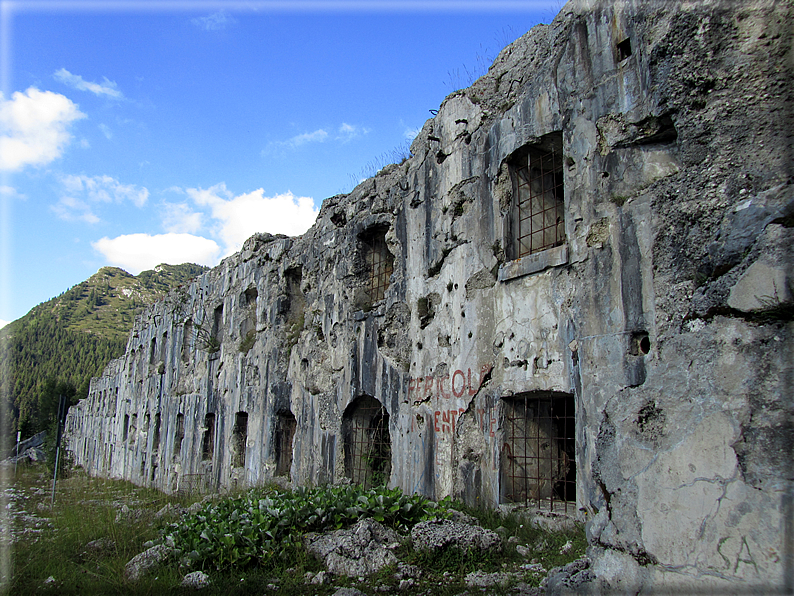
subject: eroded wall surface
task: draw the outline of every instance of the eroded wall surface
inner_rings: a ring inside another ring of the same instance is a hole
[[[502,51],[489,71],[471,87],[451,94],[413,142],[412,156],[360,184],[352,193],[325,199],[316,224],[300,238],[254,235],[241,251],[148,310],[133,328],[125,355],[92,381],[90,396],[69,411],[67,440],[76,462],[96,475],[123,478],[169,491],[255,485],[278,479],[304,485],[338,481],[384,482],[437,499],[448,495],[485,507],[509,502],[584,519],[601,588],[621,591],[694,589],[727,593],[792,588],[792,306],[792,36],[792,17],[788,2],[568,3],[550,25],[540,25]],[[541,207],[531,215],[552,238],[548,247],[521,252],[523,192]]]

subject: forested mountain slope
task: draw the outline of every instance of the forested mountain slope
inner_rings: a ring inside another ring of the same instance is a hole
[[[91,377],[99,373],[110,360],[123,354],[129,331],[139,310],[208,269],[194,264],[169,265],[164,264],[135,276],[119,268],[104,267],[88,279],[54,298],[35,307],[25,315],[0,330],[0,356],[3,360],[2,373],[9,378],[2,379],[8,388],[5,423],[6,437],[17,429],[22,430],[23,438],[45,429],[57,406],[57,393],[71,394],[73,402],[86,396]]]

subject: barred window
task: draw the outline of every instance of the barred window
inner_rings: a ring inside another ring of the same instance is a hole
[[[575,438],[575,407],[573,395],[557,393],[527,393],[503,398],[504,424],[504,440],[501,451],[501,502],[520,503],[559,512],[575,508],[576,491]]]
[[[292,464],[293,456],[293,440],[297,425],[295,416],[290,410],[278,412],[276,418],[274,442],[276,465],[275,476],[289,476]]]
[[[520,151],[511,162],[511,172],[513,183],[512,230],[512,253],[511,258],[516,259],[551,248],[562,245],[565,241],[563,172],[562,163],[562,133],[552,133],[545,136],[539,144],[530,146]]]
[[[393,266],[394,258],[388,249],[385,238],[387,227],[379,227],[368,230],[360,236],[367,273],[366,290],[367,298],[370,304],[383,300],[390,283],[390,278],[393,272]]]
[[[389,416],[384,406],[375,398],[364,395],[353,401],[344,412],[342,424],[345,459],[345,474],[355,484],[360,484],[367,488],[387,484],[390,478],[391,468],[391,443],[389,429]]]

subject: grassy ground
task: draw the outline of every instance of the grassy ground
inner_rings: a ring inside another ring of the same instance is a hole
[[[155,514],[167,504],[189,505],[202,497],[178,498],[123,482],[90,478],[78,472],[59,482],[54,506],[50,505],[51,479],[42,467],[21,468],[15,479],[11,470],[2,505],[10,512],[13,539],[10,573],[2,587],[7,594],[22,595],[32,594],[85,595],[123,594],[128,595],[187,594],[195,592],[178,585],[187,570],[180,570],[176,563],[162,567],[134,584],[124,579],[124,568],[127,562],[145,549],[144,542],[159,539],[161,528],[174,521],[174,517],[157,518]],[[420,567],[423,576],[401,594],[459,594],[466,591],[464,576],[471,571],[517,571],[523,574],[503,588],[489,588],[488,593],[510,593],[511,585],[519,581],[538,586],[544,574],[522,570],[522,566],[538,562],[546,569],[569,562],[583,555],[586,545],[583,531],[552,533],[539,530],[515,515],[505,517],[488,510],[466,512],[476,517],[485,528],[498,529],[506,544],[502,553],[487,555],[451,549],[433,554],[413,551],[407,543],[397,550],[399,560]],[[329,585],[306,585],[304,577],[307,572],[316,573],[322,570],[322,565],[299,548],[289,560],[272,559],[264,566],[250,566],[243,570],[208,571],[212,584],[200,594],[331,594],[342,586],[353,586],[369,595],[399,589],[400,580],[395,578],[395,568],[388,568],[367,579],[335,577]],[[525,557],[516,552],[515,543],[528,547],[532,552]],[[96,550],[86,546],[96,539],[106,539],[105,544]],[[132,512],[118,517],[124,504]]]

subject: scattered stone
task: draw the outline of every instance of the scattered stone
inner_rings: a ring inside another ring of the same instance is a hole
[[[386,566],[396,563],[397,559],[392,551],[392,545],[399,544],[400,536],[372,519],[362,519],[352,527],[323,534],[309,533],[303,539],[309,553],[322,560],[330,572],[349,577],[368,576]]]
[[[144,510],[140,509],[132,509],[125,504],[123,504],[117,514],[115,520],[116,523],[133,523],[139,520],[144,515]]]
[[[114,550],[116,547],[116,543],[112,539],[106,538],[99,538],[91,541],[86,544],[85,549],[88,552],[93,552],[98,553],[106,551]]]
[[[177,517],[181,515],[185,510],[178,505],[174,504],[168,504],[163,507],[154,515],[155,519],[160,519],[166,517]]]
[[[309,572],[307,574],[309,577],[307,583],[314,585],[325,585],[331,582],[332,574],[326,571],[321,571],[316,574]]]
[[[129,561],[125,568],[125,577],[130,581],[136,581],[147,573],[160,565],[170,557],[174,550],[162,544],[152,546],[152,547],[139,554]]]
[[[415,581],[412,579],[402,579],[404,580],[400,580],[398,588],[401,592],[402,591],[412,588],[415,584]]]
[[[203,508],[204,504],[203,502],[197,502],[189,506],[185,511],[189,514],[195,514],[199,512]]]
[[[355,588],[342,587],[337,590],[333,593],[333,596],[366,596],[366,594]]]
[[[57,584],[57,582],[54,577],[55,576],[50,576],[44,580],[43,585],[48,588],[53,587]]]
[[[560,551],[559,551],[561,555],[566,554],[572,549],[572,543],[569,539],[561,548]]]
[[[478,526],[480,525],[477,519],[472,516],[454,509],[450,509],[449,511],[451,515],[450,519],[455,522],[463,523],[474,526]]]
[[[395,579],[399,580],[406,579],[419,579],[423,572],[416,566],[399,561],[397,564],[397,569],[394,575]]]
[[[506,587],[510,582],[521,578],[523,574],[514,572],[504,572],[488,573],[481,571],[476,571],[467,574],[464,579],[467,587],[474,588],[486,588],[495,586]]]
[[[533,552],[531,549],[525,546],[518,544],[516,546],[516,551],[517,551],[519,555],[523,556],[525,558],[530,558]]]
[[[201,589],[210,585],[209,575],[201,571],[195,571],[185,575],[181,583],[181,586],[195,589]]]
[[[586,591],[584,584],[591,582],[597,578],[590,568],[591,562],[587,557],[583,557],[572,562],[562,567],[557,567],[550,570],[540,586],[545,589],[547,594],[561,595],[566,594],[578,594]]]
[[[415,525],[411,532],[414,548],[418,550],[434,550],[454,546],[464,549],[473,548],[481,550],[501,550],[501,539],[495,532],[484,528],[450,520],[428,520]]]

